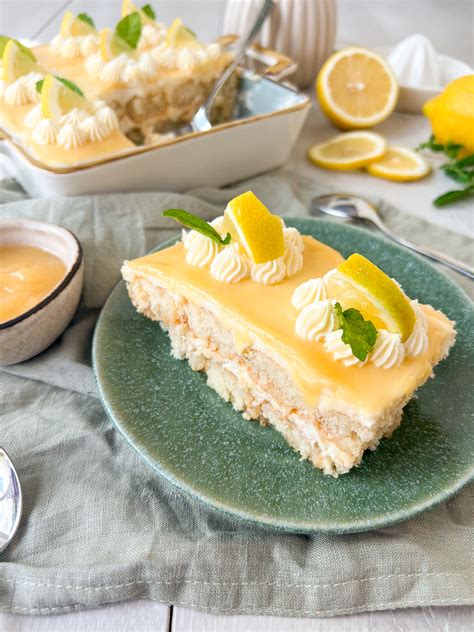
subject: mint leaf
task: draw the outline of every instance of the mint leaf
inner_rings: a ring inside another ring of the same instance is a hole
[[[65,78],[57,76],[55,76],[56,78],[57,79],[71,90],[80,95],[80,96],[84,96],[84,94],[80,88],[75,84],[71,81]]]
[[[136,48],[141,35],[141,20],[138,12],[133,12],[121,19],[117,25],[115,30],[116,34],[124,40],[132,49]]]
[[[339,303],[335,303],[335,311],[339,324],[339,328],[343,330],[342,339],[343,342],[350,345],[352,352],[360,361],[364,361],[369,353],[374,347],[377,337],[377,330],[371,321],[365,320],[360,312],[354,308],[350,308],[344,311]]]
[[[431,135],[428,141],[423,143],[420,143],[416,149],[416,151],[420,151],[424,149],[428,149],[436,153],[443,152],[444,152],[445,146],[436,142],[435,139],[434,135]]]
[[[457,166],[457,163],[447,163],[441,167],[445,174],[452,179],[462,184],[468,184],[474,181],[474,173],[466,168],[461,168]]]
[[[474,154],[470,154],[464,158],[456,161],[455,166],[459,168],[463,169],[467,167],[473,167],[474,165]]]
[[[228,232],[224,240],[220,235],[209,223],[199,217],[181,209],[168,209],[163,212],[163,217],[171,217],[186,227],[196,231],[216,242],[219,245],[225,245],[230,244],[231,236]]]
[[[434,206],[441,207],[450,204],[469,197],[474,195],[474,184],[468,186],[463,189],[449,191],[437,197],[433,202]]]
[[[77,15],[77,18],[89,25],[93,28],[96,29],[95,24],[92,18],[86,13],[81,13]]]
[[[150,4],[145,4],[147,5],[142,6],[141,11],[149,18],[153,20],[157,19],[156,18],[156,14],[153,8]]]
[[[44,79],[40,79],[42,80],[37,81],[35,85],[36,89],[37,92],[41,94],[42,88],[44,83]]]

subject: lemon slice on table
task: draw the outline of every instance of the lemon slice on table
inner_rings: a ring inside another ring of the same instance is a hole
[[[37,63],[36,58],[31,50],[21,45],[14,40],[10,39],[5,46],[3,54],[3,79],[8,83],[13,82],[20,77],[33,72],[41,72],[41,68]]]
[[[387,147],[385,139],[378,134],[371,132],[361,131],[340,134],[323,143],[311,146],[308,151],[308,158],[318,166],[330,169],[341,170],[355,169],[363,167],[376,160],[379,160],[385,154]]]
[[[121,18],[122,18],[132,13],[136,12],[139,14],[143,24],[149,23],[154,24],[155,20],[150,17],[141,9],[137,7],[134,3],[129,0],[123,0],[121,8]]]
[[[176,18],[168,29],[166,37],[166,42],[169,47],[178,48],[186,48],[184,47],[199,48],[202,46],[193,32],[185,26],[180,18]]]
[[[316,83],[316,91],[322,110],[331,121],[342,129],[358,129],[371,127],[385,120],[394,110],[398,97],[398,87],[397,82],[390,68],[384,59],[372,51],[357,47],[351,47],[340,50],[329,57],[319,72]]]
[[[44,117],[57,121],[65,114],[76,108],[83,110],[89,110],[90,104],[88,100],[74,89],[70,88],[66,83],[52,75],[47,75],[44,80],[41,91],[41,110]]]
[[[338,301],[343,309],[354,308],[358,309],[366,319],[371,320],[377,328],[385,328],[394,333],[400,333],[403,342],[409,337],[414,328],[416,317],[408,299],[396,282],[387,275],[378,267],[362,255],[355,253],[338,266],[335,273],[330,274],[326,279],[327,289],[329,297]]]
[[[280,218],[272,214],[258,198],[250,190],[236,197],[229,202],[225,211],[222,229],[223,234],[229,231],[233,240],[239,242],[253,262],[257,264],[266,262],[284,256],[284,247],[283,224]]]
[[[126,41],[119,36],[110,28],[105,28],[100,33],[100,48],[101,56],[105,61],[109,61],[115,57],[123,53],[130,55],[134,53],[134,49],[128,45]]]
[[[416,152],[410,149],[396,146],[398,147],[389,147],[383,157],[379,160],[369,164],[366,168],[369,173],[374,176],[394,181],[414,181],[422,178],[428,174],[430,170],[428,163]]]
[[[67,11],[64,15],[61,22],[60,33],[63,37],[68,37],[85,36],[96,33],[96,30],[93,26],[70,11]]]

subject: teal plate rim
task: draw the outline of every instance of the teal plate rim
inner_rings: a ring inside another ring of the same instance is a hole
[[[474,479],[474,457],[449,485],[442,486],[432,494],[406,508],[391,512],[382,512],[365,519],[345,521],[326,521],[316,517],[309,520],[292,520],[287,518],[283,521],[279,518],[256,512],[248,512],[208,494],[197,488],[185,477],[172,472],[152,454],[145,443],[139,443],[129,431],[120,411],[114,403],[106,370],[102,364],[102,349],[106,335],[108,313],[116,293],[125,291],[125,284],[121,280],[112,291],[101,311],[94,332],[92,348],[92,362],[100,396],[108,416],[125,439],[153,469],[157,473],[181,490],[209,506],[228,516],[237,517],[251,524],[287,533],[319,533],[337,534],[356,533],[394,525],[413,517],[449,499]],[[413,264],[435,279],[472,314],[473,310],[471,301],[464,291],[448,277],[443,274],[421,257],[406,250],[382,237],[362,228],[321,219],[304,217],[305,218],[284,218],[287,225],[298,227],[304,232],[309,232],[303,225],[313,225],[316,231],[323,228],[330,233],[334,231],[357,243],[362,239],[382,248],[390,259],[390,254],[397,253],[408,261],[408,269]],[[177,237],[164,242],[155,248],[151,252],[168,247],[177,241]],[[327,240],[318,231],[318,237],[323,243]],[[214,396],[220,400],[219,396],[206,385],[205,388],[212,392]],[[331,247],[344,251],[336,245],[330,242]],[[372,454],[376,455],[381,449],[380,445]],[[347,474],[339,477],[338,481],[342,481]],[[391,442],[393,437],[380,443]],[[295,458],[299,460],[299,456],[292,451]],[[450,357],[442,362],[449,362]],[[245,420],[245,424],[253,423]],[[278,436],[277,432],[272,430]]]

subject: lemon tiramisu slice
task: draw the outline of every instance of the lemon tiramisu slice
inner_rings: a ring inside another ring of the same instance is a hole
[[[188,360],[193,370],[206,372],[209,386],[247,417],[275,427],[299,454],[325,473],[338,476],[359,463],[366,448],[374,449],[382,437],[390,435],[401,421],[403,406],[432,374],[433,367],[447,355],[456,335],[452,323],[442,313],[407,297],[399,285],[363,256],[354,253],[346,260],[334,249],[285,225],[281,219],[271,214],[250,191],[230,201],[223,216],[209,224],[181,210],[164,212],[190,228],[175,245],[139,259],[125,263],[122,271],[132,303],[141,314],[160,323],[169,334],[173,356]]]

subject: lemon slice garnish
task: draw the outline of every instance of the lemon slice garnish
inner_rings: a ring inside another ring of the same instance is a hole
[[[409,300],[397,284],[378,267],[362,255],[355,253],[339,265],[336,272],[328,276],[326,283],[329,297],[338,300],[344,309],[351,307],[358,309],[366,319],[371,320],[376,327],[388,329],[391,333],[400,333],[403,342],[409,337],[413,330],[416,319],[414,311],[410,304]]]
[[[86,22],[82,20],[71,11],[67,11],[63,16],[60,29],[60,34],[64,37],[75,36],[86,36],[90,34],[96,33],[96,29]]]
[[[127,44],[127,42],[120,37],[110,28],[105,28],[100,33],[100,48],[101,56],[106,62],[123,53],[130,55],[135,51]]]
[[[385,139],[381,136],[372,132],[362,131],[358,131],[338,135],[321,144],[313,145],[308,151],[308,158],[317,165],[326,168],[340,170],[356,169],[367,165],[372,162],[381,158],[385,153],[387,146]]]
[[[169,47],[178,48],[201,48],[202,46],[193,32],[185,26],[180,18],[176,18],[168,29],[166,37],[166,42]]]
[[[21,76],[34,72],[40,72],[41,68],[37,63],[34,54],[27,48],[18,44],[15,40],[9,40],[6,45],[3,54],[3,79],[8,83],[13,82]]]
[[[83,110],[90,110],[90,103],[85,97],[74,91],[53,75],[47,75],[44,80],[41,91],[41,110],[44,117],[57,121],[65,114],[76,108]]]
[[[351,47],[340,50],[329,57],[319,72],[316,83],[316,92],[322,109],[329,119],[342,129],[357,129],[371,127],[385,120],[394,110],[398,97],[398,87],[395,77],[384,59],[372,51],[367,49],[356,47]]]
[[[272,214],[265,206],[252,192],[248,191],[236,197],[229,202],[225,211],[222,229],[223,234],[230,232],[233,241],[238,241],[255,264],[259,264],[284,256],[284,247],[283,224],[280,218]]]
[[[427,175],[430,170],[428,163],[416,152],[407,148],[401,147],[389,147],[383,157],[379,160],[369,164],[366,168],[371,175],[395,181],[412,181],[420,179]]]
[[[140,16],[142,24],[155,24],[156,21],[151,18],[141,9],[137,7],[134,3],[129,0],[123,0],[121,8],[121,18],[122,18],[132,13],[137,12]]]

